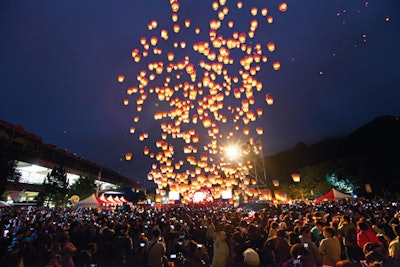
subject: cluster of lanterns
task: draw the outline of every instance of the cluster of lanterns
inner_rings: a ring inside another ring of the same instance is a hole
[[[158,185],[156,200],[160,200],[170,192],[178,192],[182,197],[183,202],[193,197],[191,193],[205,186],[212,192],[213,198],[220,198],[224,192],[253,185],[257,182],[246,175],[253,167],[251,162],[233,163],[223,157],[229,140],[241,135],[246,136],[252,140],[265,132],[259,121],[263,114],[263,107],[274,104],[274,97],[269,93],[262,93],[266,90],[257,76],[263,66],[271,64],[272,70],[278,71],[281,67],[280,62],[268,62],[268,53],[273,53],[277,47],[274,41],[257,42],[255,38],[257,30],[274,22],[272,15],[287,11],[287,3],[282,3],[270,10],[266,7],[252,7],[241,1],[229,7],[225,0],[211,2],[211,10],[215,15],[204,29],[201,23],[181,16],[180,11],[187,8],[177,0],[170,0],[170,6],[172,23],[168,28],[160,29],[159,23],[154,19],[146,25],[151,34],[140,38],[140,45],[132,50],[131,55],[134,63],[140,66],[133,85],[125,86],[129,77],[124,74],[118,75],[117,80],[123,85],[127,95],[123,102],[125,106],[135,105],[134,125],[129,126],[129,133],[136,135],[142,141],[150,138],[149,132],[138,132],[139,115],[148,99],[156,104],[153,119],[160,122],[162,132],[159,140],[155,141],[154,146],[144,146],[142,153],[155,161],[147,177]],[[230,15],[240,13],[251,17],[246,31],[236,30],[234,18],[243,19]],[[272,193],[248,189],[245,194],[269,199]],[[125,153],[126,160],[131,160],[138,152],[134,151]],[[175,145],[179,139],[183,141],[184,145]],[[260,98],[258,94],[265,94],[265,98]],[[181,159],[176,155],[184,155]]]

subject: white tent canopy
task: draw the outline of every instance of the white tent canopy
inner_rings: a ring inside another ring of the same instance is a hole
[[[80,208],[78,207],[86,208],[88,207],[97,208],[101,206],[100,202],[97,199],[94,193],[87,198],[76,203],[75,206],[75,207]]]
[[[0,200],[0,208],[6,207],[10,207],[10,204],[9,204],[5,202]]]

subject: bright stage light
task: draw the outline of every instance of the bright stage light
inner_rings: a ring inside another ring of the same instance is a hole
[[[179,200],[180,198],[179,192],[175,191],[170,191],[169,194],[169,200]]]
[[[232,197],[232,191],[230,190],[225,190],[227,191],[222,191],[222,195],[221,193],[222,199],[231,199]]]
[[[238,147],[233,145],[234,146],[231,146],[227,147],[226,151],[226,155],[230,160],[234,160],[239,158],[240,156],[240,151]]]
[[[205,197],[204,193],[202,192],[195,192],[193,197],[193,201],[194,203],[198,203],[204,201]]]

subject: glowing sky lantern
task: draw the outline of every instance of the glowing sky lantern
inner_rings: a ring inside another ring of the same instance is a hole
[[[254,16],[256,16],[258,12],[258,8],[257,7],[253,7],[250,12],[252,12],[250,13]]]
[[[261,117],[263,113],[263,109],[262,108],[258,108],[256,111],[259,118],[261,118]]]
[[[188,28],[190,27],[191,23],[190,19],[186,19],[184,22],[185,27]]]
[[[129,152],[125,154],[125,158],[128,162],[129,161],[132,159],[132,153]]]
[[[300,182],[300,174],[298,173],[294,173],[292,174],[291,175],[291,176],[294,182]]]
[[[278,9],[282,12],[286,12],[288,8],[287,4],[284,2],[283,2],[279,4]]]
[[[173,61],[175,56],[173,52],[169,52],[167,55],[169,61]]]
[[[137,55],[138,55],[139,51],[138,49],[133,49],[131,53],[131,54],[133,58]]]
[[[216,20],[211,20],[209,24],[210,28],[210,29],[215,30],[219,29],[219,28],[221,25],[220,21]]]
[[[157,45],[158,39],[158,38],[154,36],[152,38],[151,36],[150,42],[152,46],[153,44],[153,46]]]
[[[174,1],[172,1],[171,6],[172,12],[176,12],[174,13],[178,12],[178,11],[180,7],[180,5],[178,1],[176,0]]]
[[[272,105],[274,102],[274,97],[273,99],[272,95],[268,94],[266,94],[265,98],[268,105]]]
[[[120,75],[119,74],[117,78],[118,82],[122,83],[123,81],[124,83],[125,77],[125,76],[121,74]]]
[[[273,69],[277,71],[280,70],[281,66],[280,62],[274,62],[272,65]]]
[[[266,16],[268,13],[268,9],[266,8],[262,8],[261,12],[262,16]]]
[[[175,12],[174,14],[172,14],[171,18],[173,22],[177,22],[178,20],[178,16]]]
[[[176,33],[180,33],[179,32],[181,28],[179,24],[175,24],[173,27],[173,31]]]
[[[223,15],[227,15],[229,12],[229,8],[227,6],[223,6],[225,7],[222,9],[222,12],[225,14]]]
[[[275,180],[272,180],[273,185],[276,187],[278,187],[280,183],[279,184],[279,180],[273,179]]]
[[[204,127],[207,128],[211,127],[211,119],[208,117],[203,117],[202,122]]]
[[[212,9],[215,11],[217,11],[219,7],[219,3],[216,1],[212,3]]]
[[[242,44],[246,42],[246,34],[242,33],[240,35],[239,33],[239,38],[238,38],[240,43],[242,43]]]
[[[273,42],[269,42],[267,45],[268,50],[271,52],[275,51],[275,43]]]
[[[223,19],[224,21],[225,15],[223,11],[219,11],[218,14],[218,19],[222,21]]]
[[[161,38],[163,38],[165,40],[169,39],[168,38],[168,31],[164,29],[162,30],[161,31],[161,35],[160,33]]]
[[[266,53],[275,51],[275,44],[271,42],[267,44],[256,32],[272,21],[272,16],[267,17],[268,8],[259,6],[242,10],[243,1],[236,2],[237,10],[234,3],[227,4],[225,0],[214,0],[208,7],[214,13],[205,28],[193,27],[194,31],[182,29],[200,25],[196,18],[180,18],[181,9],[178,0],[170,0],[172,22],[160,18],[160,21],[167,22],[157,33],[158,22],[154,20],[147,24],[147,29],[153,33],[141,37],[139,47],[132,50],[133,63],[139,67],[136,78],[135,84],[123,88],[127,94],[124,103],[136,104],[136,108],[130,109],[137,114],[142,110],[144,123],[139,122],[139,116],[134,116],[134,122],[138,123],[137,128],[143,132],[135,135],[135,127],[130,127],[130,132],[143,141],[148,138],[156,141],[149,146],[147,141],[142,153],[149,157],[154,163],[147,177],[158,185],[157,200],[161,201],[160,196],[166,196],[166,187],[169,186],[170,191],[182,193],[183,203],[193,198],[194,193],[202,186],[207,186],[213,196],[219,198],[226,191],[232,190],[233,185],[242,187],[256,183],[247,173],[253,168],[252,164],[246,163],[241,166],[231,166],[218,159],[225,141],[230,139],[235,141],[243,135],[252,140],[254,134],[263,135],[263,127],[254,127],[254,122],[261,118],[263,111],[260,105],[263,100],[262,93],[266,87],[257,75],[268,61]],[[242,13],[248,18],[249,9],[252,16],[247,22],[247,30],[232,30],[235,25],[229,12],[234,9],[235,15]],[[150,113],[161,127],[161,134],[156,131],[144,132],[149,125],[146,109],[150,107],[157,109]],[[255,197],[263,196],[262,192],[253,188],[245,191]],[[231,35],[220,32],[223,27],[231,29]],[[181,152],[176,155],[174,147],[175,142]],[[198,35],[202,30],[206,30],[203,35]],[[237,178],[232,173],[241,173]],[[186,156],[179,159],[183,151]],[[232,19],[223,23],[224,18]],[[167,29],[173,32],[170,37]],[[269,104],[269,99],[266,95],[265,100]],[[271,63],[274,70],[276,63]],[[142,64],[146,69],[139,69]],[[195,34],[195,39],[189,36]]]

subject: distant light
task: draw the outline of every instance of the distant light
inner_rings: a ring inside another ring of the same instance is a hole
[[[178,200],[180,199],[179,192],[175,191],[170,191],[169,194],[169,199],[172,200]]]
[[[229,146],[228,148],[227,146],[226,152],[226,156],[231,160],[237,159],[240,155],[239,148],[236,146]]]
[[[194,203],[198,203],[204,201],[205,196],[203,192],[196,192],[195,194],[194,192],[193,201]]]
[[[221,195],[222,199],[231,199],[232,197],[232,191],[230,190],[225,190],[227,191],[222,191]]]

